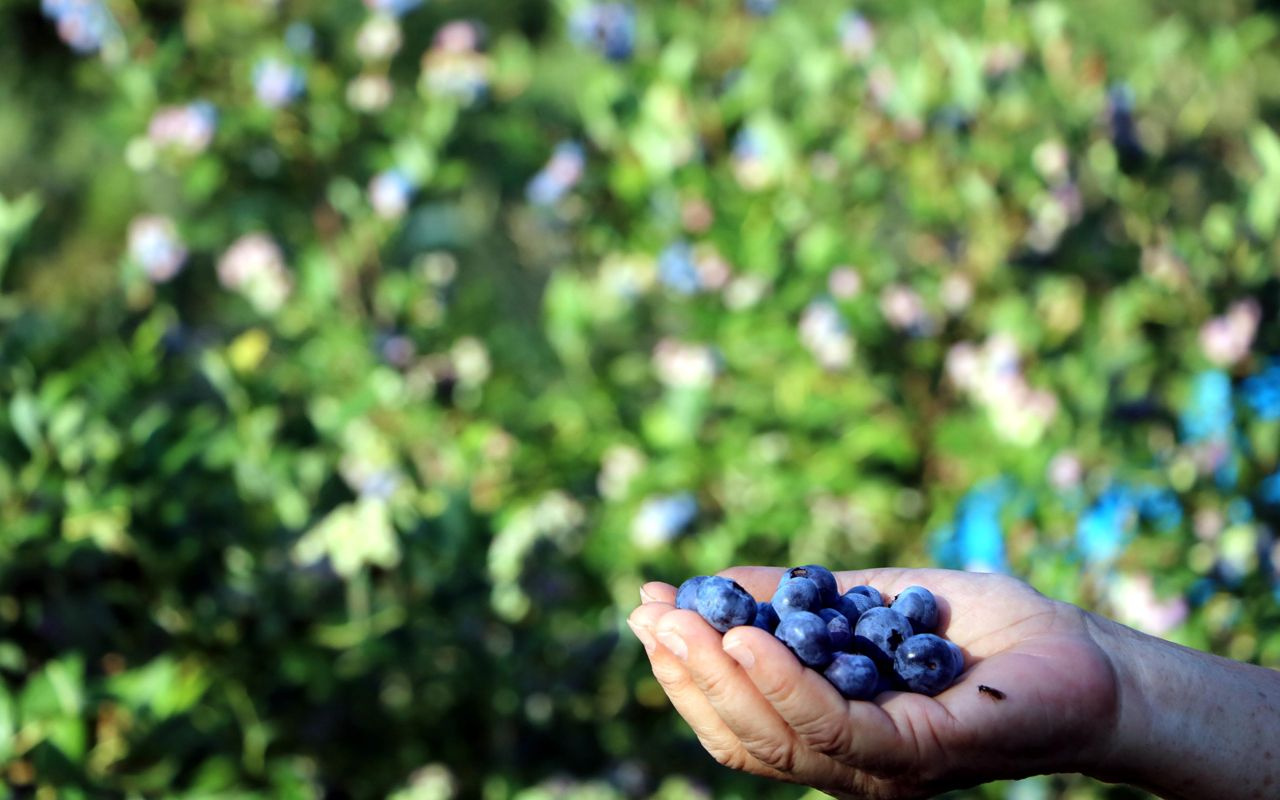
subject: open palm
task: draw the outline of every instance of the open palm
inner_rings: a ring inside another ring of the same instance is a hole
[[[1046,598],[1022,582],[1004,576],[940,570],[882,569],[836,573],[842,591],[859,584],[871,585],[890,597],[914,583],[931,589],[940,601],[939,631],[965,651],[965,671],[953,686],[935,697],[889,691],[870,701],[847,701],[817,672],[804,668],[784,646],[765,631],[750,627],[735,628],[723,637],[692,612],[674,609],[674,586],[655,583],[644,586],[645,601],[628,620],[649,649],[654,675],[712,756],[728,766],[769,777],[809,785],[840,796],[879,798],[925,797],[947,789],[998,779],[1072,769],[1097,759],[1106,747],[1118,712],[1116,678],[1106,653],[1096,643],[1087,614],[1075,607]],[[759,599],[769,599],[783,570],[774,568],[744,567],[724,571]],[[997,693],[979,691],[978,686],[992,687]]]

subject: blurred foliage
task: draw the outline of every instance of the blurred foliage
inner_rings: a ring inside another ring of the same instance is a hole
[[[737,563],[930,564],[1011,571],[1048,593],[1182,642],[1269,666],[1280,665],[1276,532],[1280,502],[1280,260],[1278,8],[1269,2],[820,2],[585,3],[573,0],[283,1],[0,0],[0,628],[0,773],[15,791],[45,797],[797,797],[711,764],[649,676],[636,642],[617,633],[643,579],[677,580]],[[1123,797],[1133,792],[1061,776],[975,789],[963,797]]]

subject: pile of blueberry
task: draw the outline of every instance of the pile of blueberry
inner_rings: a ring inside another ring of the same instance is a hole
[[[939,620],[935,595],[921,586],[912,586],[900,592],[887,607],[879,591],[869,586],[856,586],[841,595],[833,572],[819,565],[805,565],[785,571],[771,600],[757,602],[744,588],[730,579],[714,576],[697,576],[686,581],[678,588],[676,607],[695,611],[722,634],[734,626],[753,625],[776,635],[806,666],[819,671],[848,699],[867,700],[886,690],[910,691],[933,696],[950,687],[963,669],[964,658],[957,645],[933,633]]]

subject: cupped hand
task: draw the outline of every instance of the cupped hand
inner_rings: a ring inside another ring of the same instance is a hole
[[[939,598],[939,633],[961,646],[966,668],[953,686],[935,697],[888,691],[869,701],[847,701],[817,672],[806,668],[770,633],[753,627],[737,627],[722,636],[692,611],[674,609],[675,586],[647,583],[641,590],[643,602],[627,620],[648,651],[653,673],[674,705],[713,757],[726,766],[771,778],[807,785],[838,796],[862,798],[915,798],[991,780],[1062,771],[1081,771],[1105,757],[1119,712],[1117,679],[1107,653],[1098,645],[1089,616],[1076,607],[1046,598],[1024,583],[1006,576],[925,569],[881,569],[837,573],[841,591],[862,583],[879,589],[887,600],[914,583],[926,587]],[[760,601],[771,598],[783,569],[741,566],[719,573],[737,581]],[[994,688],[1003,698],[979,690],[979,685]]]

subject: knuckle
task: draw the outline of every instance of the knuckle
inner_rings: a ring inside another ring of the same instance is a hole
[[[775,675],[767,678],[757,687],[768,702],[775,706],[787,706],[794,700],[797,690],[797,676]]]
[[[828,756],[837,757],[842,756],[849,752],[850,746],[850,735],[848,724],[844,724],[839,720],[823,718],[802,729],[797,730],[798,734],[808,747],[815,751]]]
[[[852,783],[853,794],[857,797],[864,798],[868,800],[907,800],[921,795],[918,791],[912,791],[910,786],[898,781],[889,781],[861,772],[856,774]]]
[[[744,740],[743,745],[749,753],[762,763],[780,772],[789,773],[795,769],[796,763],[796,751],[793,743],[787,739],[763,738],[762,739]]]
[[[910,748],[911,761],[915,763],[921,763],[921,736],[916,727],[916,720],[910,715],[903,716],[899,727],[900,733],[900,739],[910,744]]]
[[[735,737],[723,731],[703,729],[705,730],[694,730],[701,745],[719,764],[735,770],[742,770],[746,768],[750,760],[740,741]]]
[[[749,758],[746,752],[740,747],[711,747],[704,742],[704,748],[720,765],[738,771],[745,771],[748,765]]]
[[[730,687],[731,675],[723,670],[698,671],[693,676],[699,687],[713,705],[732,699],[733,692]]]
[[[668,693],[681,692],[688,688],[691,682],[688,671],[680,664],[669,658],[654,658],[651,662],[651,669],[655,678]]]

